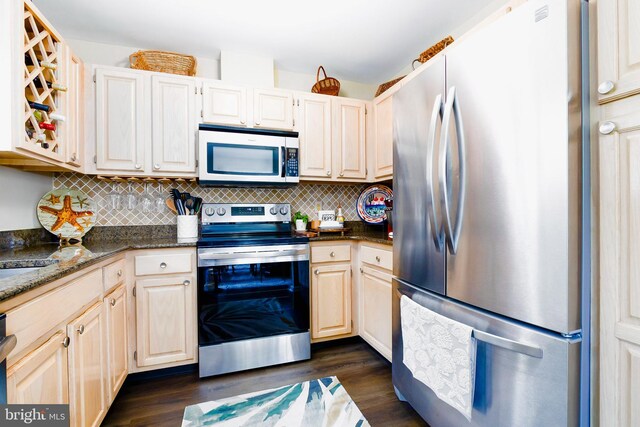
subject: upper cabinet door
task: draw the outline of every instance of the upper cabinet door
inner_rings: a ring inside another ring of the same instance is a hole
[[[374,170],[374,177],[376,180],[383,179],[391,179],[393,176],[393,136],[392,93],[384,94],[374,100],[373,104],[374,114],[374,142],[373,146]]]
[[[145,113],[145,75],[141,72],[129,70],[98,69],[96,71],[96,158],[98,170],[115,170],[141,172],[144,170],[144,151],[148,130],[148,118]]]
[[[151,77],[152,87],[152,166],[153,172],[182,173],[188,172],[195,173],[196,147],[195,137],[197,130],[196,103],[196,86],[195,79],[155,75]]]
[[[597,2],[598,26],[598,87],[599,99],[601,103],[631,95],[640,92],[640,0],[609,0]]]
[[[293,93],[288,91],[274,90],[254,89],[254,127],[277,129],[288,130],[292,130],[294,126],[293,111]]]
[[[247,120],[247,90],[243,87],[227,85],[217,80],[203,80],[202,92],[203,98],[203,103],[202,118],[204,123],[241,126],[246,126]]]
[[[72,53],[69,47],[66,47],[68,60],[67,64],[68,98],[68,125],[66,155],[66,162],[71,165],[81,167],[84,154],[84,117],[83,113],[84,95],[84,65],[82,61]]]
[[[331,101],[330,97],[310,94],[299,94],[298,125],[300,148],[300,177],[325,178],[331,178],[332,169]]]
[[[366,173],[365,137],[366,133],[366,102],[350,99],[345,99],[333,98],[333,136],[334,158],[334,176],[339,179],[366,179]]]

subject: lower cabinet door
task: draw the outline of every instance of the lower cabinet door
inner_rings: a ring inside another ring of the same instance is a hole
[[[69,355],[71,419],[71,426],[86,427],[99,425],[107,412],[107,380],[106,323],[104,306],[102,302],[93,306],[73,322],[67,326],[67,335],[71,338]]]
[[[125,286],[121,285],[104,299],[107,315],[108,347],[108,401],[112,402],[127,376],[128,372],[128,362],[127,353],[128,345],[127,322],[126,297]]]
[[[155,279],[136,280],[137,364],[140,367],[186,361],[195,359],[196,337],[196,283],[193,276],[164,277]]]
[[[361,330],[361,335],[364,339],[384,356],[391,361],[392,350],[392,275],[370,268],[364,266],[361,268],[362,298],[362,304],[361,311],[362,315]]]
[[[48,341],[13,365],[7,371],[7,399],[9,404],[69,404],[69,396],[68,353],[66,345],[66,332],[60,331],[53,335]]]
[[[312,338],[316,339],[347,334],[352,331],[351,303],[351,265],[347,263],[321,266],[313,266],[312,271],[311,289],[312,313]]]

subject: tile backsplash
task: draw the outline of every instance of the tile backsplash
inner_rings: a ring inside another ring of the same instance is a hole
[[[368,184],[359,184],[343,185],[302,183],[293,187],[280,189],[262,188],[201,187],[194,182],[179,182],[177,183],[165,183],[161,191],[157,183],[151,183],[150,193],[154,198],[160,196],[159,192],[168,197],[169,188],[177,188],[181,191],[187,191],[193,195],[202,197],[205,202],[232,203],[290,203],[293,212],[298,210],[309,215],[311,219],[317,218],[317,205],[321,205],[322,209],[336,209],[339,203],[343,208],[343,213],[347,221],[355,221],[359,220],[356,210],[357,197]],[[139,204],[134,210],[128,210],[125,205],[121,210],[111,210],[108,196],[113,190],[112,183],[93,176],[71,173],[59,173],[54,176],[53,188],[66,187],[82,191],[98,203],[97,226],[152,225],[172,224],[176,222],[176,216],[165,207],[161,211],[143,212]],[[139,196],[143,194],[144,187],[142,181],[132,184],[133,191]],[[128,183],[117,183],[116,188],[122,195],[128,192]]]

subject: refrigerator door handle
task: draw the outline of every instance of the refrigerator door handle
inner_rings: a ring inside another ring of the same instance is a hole
[[[485,332],[474,329],[472,334],[475,339],[489,344],[536,358],[543,358],[543,351],[541,348],[527,344],[522,343]]]
[[[464,213],[464,208],[466,181],[465,177],[466,171],[465,140],[463,123],[455,86],[450,88],[447,97],[447,101],[444,108],[443,127],[440,143],[439,172],[439,181],[441,194],[441,198],[445,229],[445,234],[450,253],[454,256],[457,252],[457,248],[462,226],[462,221]],[[458,145],[459,177],[459,187],[457,213],[454,227],[451,220],[450,206],[447,188],[447,157],[449,138],[449,126],[452,112],[454,114]]]
[[[443,114],[443,109],[442,94],[438,94],[435,99],[432,112],[427,142],[426,176],[428,195],[427,199],[430,206],[430,214],[428,215],[432,232],[432,237],[437,250],[441,252],[443,248],[443,241],[441,225],[437,217],[437,213],[433,177],[433,165],[434,149],[438,119],[442,120]]]

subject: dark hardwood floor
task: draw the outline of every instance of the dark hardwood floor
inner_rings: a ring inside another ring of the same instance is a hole
[[[250,392],[262,390],[327,376],[336,375],[372,426],[427,426],[410,406],[396,398],[391,381],[391,365],[366,343],[359,339],[339,343],[312,347],[312,360],[201,379],[195,371],[154,378],[149,378],[133,375],[126,381],[103,422],[104,426],[180,426],[185,406],[189,405]]]

